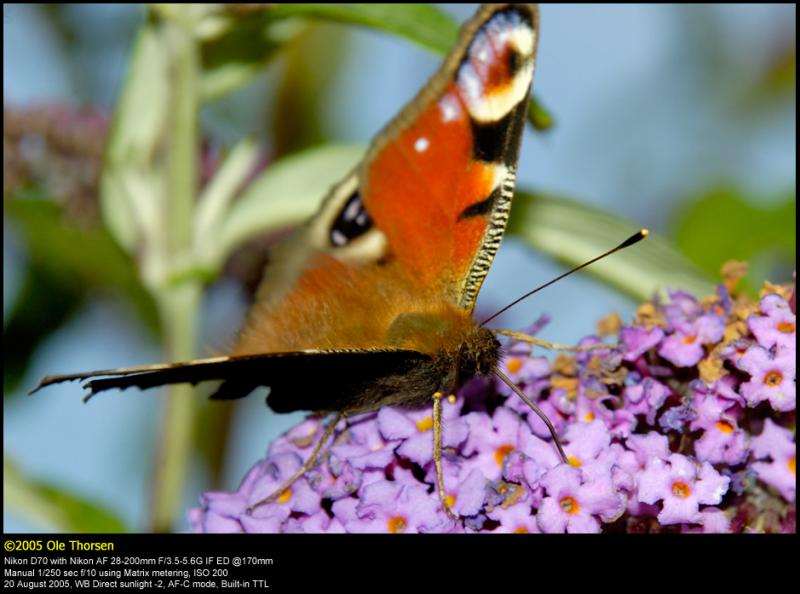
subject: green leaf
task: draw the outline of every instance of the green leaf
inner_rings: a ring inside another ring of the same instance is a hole
[[[430,4],[282,4],[269,8],[268,17],[274,20],[293,17],[315,18],[347,24],[363,26],[391,33],[412,41],[441,54],[446,53],[455,43],[458,32],[458,26],[450,16]]]
[[[333,145],[308,150],[278,161],[264,172],[232,207],[223,226],[219,257],[221,262],[240,244],[258,234],[276,230],[299,223],[315,212],[324,193],[358,162],[364,151],[362,146]],[[519,192],[515,200],[508,232],[518,236],[533,247],[569,265],[578,265],[617,245],[639,228],[615,216],[570,200]],[[663,238],[651,235],[643,242],[590,267],[591,273],[639,300],[650,299],[655,292],[670,288],[682,288],[703,296],[714,291],[714,283]]]
[[[731,187],[716,187],[703,192],[679,211],[674,222],[676,243],[699,268],[716,277],[725,262],[732,259],[750,262],[751,268],[747,281],[751,290],[755,291],[765,279],[781,282],[790,275],[795,265],[796,233],[796,202],[794,190],[787,192],[777,200],[773,200],[768,204],[757,205],[757,200],[747,200],[741,192]]]
[[[29,265],[19,291],[4,326],[4,362],[3,369],[4,399],[13,395],[20,396],[16,392],[25,377],[31,358],[39,345],[73,316],[84,302],[87,291],[82,286],[63,283],[41,267]]]
[[[331,100],[331,91],[339,77],[350,49],[352,38],[347,29],[334,24],[319,21],[305,25],[303,32],[283,47],[280,80],[275,84],[275,97],[269,123],[272,150],[276,159],[301,150],[331,141],[327,132],[327,107]]]
[[[200,195],[197,204],[193,229],[195,254],[202,262],[205,253],[214,244],[208,238],[218,236],[220,226],[235,195],[255,166],[259,158],[258,147],[252,139],[243,139],[227,155],[221,165]]]
[[[131,254],[135,251],[140,237],[152,223],[152,218],[142,214],[152,212],[159,199],[158,185],[151,177],[143,174],[154,157],[163,135],[169,103],[168,47],[156,24],[149,22],[140,30],[130,61],[129,70],[115,112],[109,137],[101,180],[101,204],[104,220],[110,232],[123,248]]]
[[[244,242],[258,234],[285,228],[304,220],[314,213],[320,202],[331,186],[342,178],[359,162],[364,152],[364,146],[329,145],[318,148],[309,149],[286,157],[269,166],[266,171],[254,180],[230,208],[221,228],[215,263],[220,265],[232,252]]]
[[[362,26],[384,31],[410,40],[441,54],[446,52],[457,39],[458,26],[450,17],[432,5],[389,5],[281,4],[267,7],[260,11],[250,11],[240,14],[230,11],[220,14],[217,29],[221,32],[202,43],[202,61],[204,72],[201,88],[204,101],[213,100],[233,91],[252,80],[286,43],[303,30],[297,19],[313,19],[350,25]]]
[[[33,480],[25,475],[6,455],[4,462],[3,483],[4,507],[9,511],[48,530],[69,533],[75,532],[86,533],[116,533],[127,531],[124,522],[114,513],[97,503],[44,482]]]
[[[390,33],[414,42],[441,55],[446,54],[454,45],[458,36],[459,26],[452,17],[431,4],[282,4],[268,9],[268,18],[276,20],[291,17],[315,18],[341,23],[366,27]],[[554,122],[552,115],[536,98],[531,98],[528,113],[528,120],[538,131],[544,131],[552,127]]]
[[[577,266],[618,245],[640,228],[613,215],[568,199],[519,191],[515,198],[507,233],[518,236],[533,247],[570,266]],[[651,234],[646,240],[589,267],[587,271],[638,300],[646,300],[668,288],[680,288],[701,296],[713,293],[714,283],[683,256],[665,239]]]
[[[248,83],[256,77],[283,46],[303,29],[295,23],[274,23],[269,15],[270,9],[266,9],[237,14],[230,10],[217,16],[225,25],[220,27],[221,33],[203,41],[200,47],[203,74],[200,87],[202,101],[212,101],[232,92]]]
[[[140,282],[133,260],[125,254],[105,229],[83,229],[65,224],[59,205],[49,200],[15,199],[6,201],[4,206],[6,215],[13,221],[23,239],[30,267],[36,269],[37,273],[47,277],[52,299],[60,299],[60,293],[73,293],[76,288],[82,291],[100,288],[111,288],[131,299],[146,324],[153,329],[158,327],[158,318],[153,301]],[[58,292],[54,287],[62,287]]]
[[[72,317],[88,297],[94,296],[103,291],[111,291],[131,302],[147,329],[155,331],[159,326],[155,304],[140,282],[133,260],[123,252],[105,229],[87,229],[69,224],[64,220],[61,207],[54,201],[13,196],[4,203],[4,213],[18,234],[26,252],[26,270],[21,289],[4,324],[5,341],[4,358],[4,393],[8,395],[14,393],[25,373],[31,357],[40,343]]]
[[[537,130],[541,132],[547,131],[554,126],[555,122],[553,115],[537,100],[535,96],[531,96],[529,103],[527,114],[527,118],[530,124]]]

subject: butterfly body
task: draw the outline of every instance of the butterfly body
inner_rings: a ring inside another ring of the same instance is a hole
[[[459,43],[441,69],[406,108],[374,139],[362,163],[330,191],[319,212],[275,251],[234,352],[236,356],[315,349],[335,351],[404,349],[420,354],[422,362],[367,385],[362,396],[349,384],[350,397],[330,397],[329,406],[318,406],[319,410],[367,411],[389,404],[422,404],[435,392],[450,393],[472,375],[491,373],[500,358],[499,344],[491,332],[478,326],[471,316],[477,294],[497,249],[509,214],[521,136],[533,72],[538,16],[533,6],[486,6],[464,27]],[[279,411],[309,408],[317,399],[303,397],[308,390],[297,384],[292,402],[286,402],[271,385],[270,407]]]
[[[39,387],[66,380],[94,378],[86,384],[91,392],[136,386],[143,389],[167,383],[224,380],[214,398],[227,399],[243,397],[262,384],[270,387],[268,405],[279,413],[296,410],[363,412],[391,404],[415,405],[429,402],[433,393],[450,394],[471,376],[492,373],[502,354],[494,335],[471,319],[475,301],[502,238],[510,211],[521,139],[533,76],[538,30],[538,11],[534,5],[484,5],[462,28],[459,39],[442,66],[415,97],[374,139],[361,163],[329,191],[317,214],[274,249],[256,298],[231,356],[45,378]]]
[[[294,299],[279,302],[272,307],[268,301],[259,302],[253,309],[235,351],[236,356],[259,355],[265,348],[274,352],[297,352],[317,349],[332,352],[397,352],[397,369],[389,369],[385,377],[375,378],[370,373],[362,386],[350,381],[337,390],[338,381],[332,377],[324,391],[324,400],[317,400],[318,390],[304,387],[304,376],[293,378],[292,399],[284,398],[282,386],[271,385],[269,407],[278,412],[307,409],[325,411],[366,412],[387,405],[416,405],[426,403],[434,392],[451,393],[472,375],[491,372],[499,359],[499,344],[492,332],[477,325],[469,312],[447,300],[422,295],[411,283],[398,282],[398,273],[388,264],[367,272],[329,260],[318,269],[305,274],[295,290]],[[338,375],[352,378],[365,377],[360,362],[338,369]],[[305,306],[299,308],[285,305],[301,298]],[[399,353],[413,352],[418,356],[405,360]],[[226,399],[224,383],[216,397]]]

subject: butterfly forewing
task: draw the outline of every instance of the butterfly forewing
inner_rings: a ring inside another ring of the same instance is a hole
[[[436,287],[460,306],[471,310],[501,239],[508,217],[513,193],[518,155],[534,68],[538,13],[529,5],[486,6],[463,28],[461,39],[441,69],[410,104],[377,137],[361,168],[361,193],[376,227],[384,233],[392,255],[423,288]]]
[[[486,5],[462,29],[458,43],[439,70],[417,96],[374,139],[362,163],[331,191],[317,214],[293,238],[277,249],[235,352],[241,354],[314,348],[415,348],[429,354],[442,345],[421,340],[387,342],[398,319],[408,312],[425,312],[440,317],[451,307],[471,313],[479,290],[501,241],[510,210],[520,143],[534,67],[539,12],[531,5]]]

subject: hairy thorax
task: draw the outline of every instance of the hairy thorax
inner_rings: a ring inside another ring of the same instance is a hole
[[[234,351],[238,355],[293,351],[309,349],[378,349],[395,348],[415,350],[431,356],[444,350],[451,350],[464,341],[473,344],[476,327],[469,311],[457,306],[454,299],[440,287],[423,288],[392,263],[359,267],[344,263],[330,256],[320,255],[279,299],[274,299],[266,292],[260,292],[258,301],[253,306]]]
[[[450,394],[471,377],[491,373],[499,360],[499,343],[490,331],[477,325],[468,311],[440,291],[425,291],[412,281],[403,278],[391,264],[358,269],[331,258],[324,258],[315,269],[307,271],[289,291],[291,297],[273,301],[263,299],[253,307],[235,351],[239,355],[273,352],[289,352],[308,349],[335,350],[365,349],[370,350],[398,349],[412,351],[425,355],[425,362],[382,379],[349,398],[348,413],[362,412],[386,405],[416,405],[428,402],[435,392]]]

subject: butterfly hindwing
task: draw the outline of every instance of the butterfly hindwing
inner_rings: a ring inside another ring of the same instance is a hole
[[[84,385],[90,396],[107,390],[134,387],[146,389],[167,384],[182,383],[196,384],[205,381],[224,380],[211,399],[232,399],[246,396],[259,386],[269,386],[268,405],[277,412],[290,412],[296,410],[366,410],[374,408],[365,400],[391,402],[398,379],[418,374],[423,381],[429,358],[413,351],[391,350],[313,351],[281,353],[236,357],[218,357],[178,363],[96,371],[77,374],[45,377],[33,392],[52,384],[76,380],[90,380]],[[427,398],[430,389],[426,383],[422,391]]]

